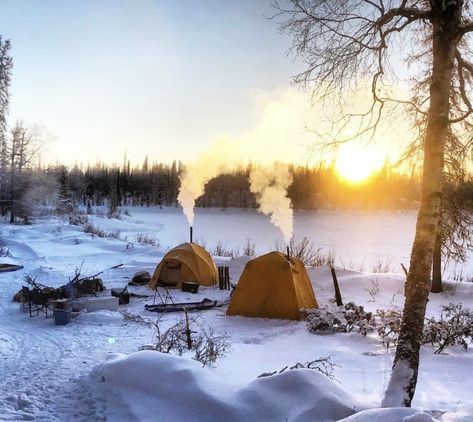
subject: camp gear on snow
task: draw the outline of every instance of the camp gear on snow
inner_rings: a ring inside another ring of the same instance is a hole
[[[172,303],[168,304],[145,305],[145,309],[148,311],[161,313],[168,312],[178,312],[186,310],[190,311],[195,310],[205,310],[210,309],[217,306],[217,301],[206,298],[199,302]]]
[[[67,325],[71,320],[72,311],[69,307],[69,309],[58,309],[54,310],[54,313],[55,325]]]
[[[195,282],[183,282],[182,285],[182,290],[183,292],[187,292],[194,293],[194,294],[198,292],[199,284]]]
[[[300,309],[307,308],[318,308],[317,303],[311,283],[304,265],[299,259],[292,257],[288,259],[286,255],[278,252],[272,252],[252,260],[247,263],[233,294],[226,315],[239,315],[253,317],[292,319],[296,320],[302,317]]]
[[[219,285],[219,289],[222,290],[230,290],[231,285],[230,281],[229,268],[228,266],[219,266],[218,269]]]
[[[151,276],[149,272],[145,271],[140,271],[136,273],[135,274],[132,279],[129,283],[129,285],[143,285],[148,284],[151,280]]]
[[[44,289],[35,289],[30,290],[31,309],[37,316],[40,312],[44,312],[47,318],[52,317],[53,307],[51,292]],[[50,311],[50,315],[48,317],[48,310]],[[30,316],[32,316],[32,312],[30,310]]]
[[[119,301],[117,297],[109,296],[102,296],[100,297],[91,297],[85,298],[84,304],[87,312],[92,312],[102,310],[118,311],[118,305]]]
[[[9,272],[16,271],[24,268],[22,267],[24,266],[11,264],[6,264],[2,263],[1,265],[0,263],[0,272]]]
[[[211,286],[217,284],[218,276],[216,265],[208,252],[202,247],[194,243],[184,243],[174,248],[167,253],[157,267],[149,284],[154,290],[159,283],[168,287],[182,288],[182,283],[186,281],[195,282],[203,286]]]
[[[127,286],[124,287],[126,288],[112,288],[111,291],[111,296],[117,297],[119,300],[119,305],[129,304],[131,294],[127,291]]]

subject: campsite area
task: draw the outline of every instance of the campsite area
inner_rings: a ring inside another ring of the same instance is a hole
[[[143,346],[152,345],[156,338],[155,329],[139,320],[159,321],[160,330],[164,330],[183,318],[182,312],[159,315],[145,310],[145,305],[153,303],[154,291],[146,286],[130,286],[129,291],[144,297],[131,297],[128,305],[119,306],[119,311],[80,312],[68,325],[59,326],[42,314],[31,318],[12,297],[22,287],[26,274],[49,286],[60,286],[73,277],[77,267],[84,276],[106,270],[100,275],[107,290],[99,295],[110,295],[110,288],[123,288],[138,270],[152,272],[169,249],[188,240],[180,208],[129,207],[127,213],[123,208],[119,219],[94,214],[87,216],[95,226],[107,231],[120,230],[118,238],[99,238],[59,217],[42,217],[30,225],[2,225],[2,236],[10,255],[3,260],[25,267],[19,271],[0,274],[0,396],[1,420],[38,420],[51,421],[82,420],[144,421],[151,420],[238,420],[279,421],[340,420],[364,409],[378,407],[389,378],[394,348],[386,348],[374,331],[364,335],[356,332],[315,334],[308,331],[305,321],[225,316],[230,291],[201,286],[196,294],[169,288],[169,292],[175,302],[199,301],[207,297],[222,305],[190,315],[218,335],[228,337],[228,351],[213,365],[203,367],[186,351],[181,358],[152,351],[136,352]],[[383,236],[374,222],[373,226],[340,238],[339,244],[325,245],[336,250],[335,267],[344,303],[352,301],[370,311],[402,307],[405,276],[397,262],[405,262],[412,233],[404,230],[404,238],[384,245],[386,249],[363,257],[347,255],[349,250],[376,250],[376,235]],[[473,353],[458,346],[450,347],[438,355],[431,345],[423,345],[421,371],[413,408],[429,413],[408,420],[472,421],[473,416],[471,401]],[[258,256],[274,249],[274,234],[266,217],[245,211],[197,210],[195,233],[211,252],[219,240],[231,239],[225,247],[235,249],[245,238],[255,239]],[[426,315],[438,317],[442,303],[460,302],[466,307],[473,307],[473,283],[455,281],[451,275],[445,283],[445,293],[431,295]],[[334,292],[329,266],[306,268],[319,306],[332,305]],[[283,368],[312,361],[327,356],[334,365],[331,380],[316,371],[304,369],[258,378],[263,373],[279,372]],[[236,283],[250,257],[240,253],[232,258],[212,255],[217,265],[228,265],[232,284]],[[414,221],[414,213],[384,213],[379,217],[392,232],[397,222]],[[295,213],[296,237],[307,220],[317,221],[317,213]],[[352,213],[339,213],[334,221],[355,223]],[[154,237],[156,246],[135,241],[143,233]],[[392,262],[382,270],[377,264],[382,253]],[[415,415],[416,410],[400,409],[399,416]],[[381,412],[368,418],[348,420],[380,420]],[[259,227],[258,231],[244,232],[245,225]],[[324,225],[324,230],[335,233],[337,227]],[[218,221],[224,221],[229,232],[224,233]],[[363,221],[362,212],[355,220]]]

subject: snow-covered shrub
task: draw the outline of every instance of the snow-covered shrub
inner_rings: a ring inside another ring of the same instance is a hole
[[[306,319],[308,330],[313,333],[322,332],[341,332],[346,333],[353,332],[357,332],[365,336],[366,334],[374,329],[374,319],[371,312],[366,312],[362,306],[357,305],[352,302],[350,302],[340,307],[332,306],[324,306],[317,309],[311,309],[305,310]]]
[[[254,242],[251,242],[249,238],[247,238],[246,243],[243,248],[243,255],[246,256],[253,258],[256,256],[256,246]]]
[[[0,236],[0,257],[5,257],[10,256],[10,250],[7,245],[6,241],[2,238]]]
[[[95,226],[92,223],[88,222],[83,225],[83,231],[92,235],[92,237],[107,238],[120,239],[120,236],[121,232],[119,229],[115,229],[108,231],[101,229],[100,228]]]
[[[388,349],[392,345],[396,345],[398,340],[401,325],[402,317],[402,311],[396,308],[385,310],[380,309],[376,311],[375,317],[376,325],[376,330],[379,337],[384,346]]]
[[[432,344],[436,348],[435,353],[441,353],[446,347],[458,345],[463,347],[466,351],[469,345],[473,340],[473,313],[469,308],[464,308],[462,304],[449,303],[448,305],[442,305],[440,319],[431,318],[426,320],[426,322],[423,333],[423,342]]]
[[[367,291],[371,298],[369,301],[370,302],[374,302],[376,301],[376,297],[380,290],[379,286],[379,282],[377,278],[373,278],[375,279],[370,279],[370,287],[365,289]]]
[[[89,221],[87,215],[79,214],[74,213],[69,216],[69,223],[70,225],[79,226],[85,226]]]
[[[226,257],[235,258],[239,256],[240,255],[239,250],[238,248],[234,249],[230,249],[219,240],[215,248],[210,250],[210,254],[214,256]]]
[[[334,372],[336,367],[340,366],[334,363],[333,363],[330,355],[325,357],[321,357],[312,361],[304,363],[297,363],[291,366],[286,366],[280,370],[262,373],[257,377],[259,378],[271,376],[282,373],[288,370],[301,369],[310,369],[319,372],[324,375],[331,380],[335,380]]]
[[[375,273],[387,273],[391,272],[391,267],[392,261],[391,261],[387,259],[384,261],[382,259],[378,259],[378,262],[373,265],[372,272]]]
[[[202,330],[193,343],[194,356],[193,359],[200,362],[204,366],[213,366],[219,358],[224,357],[230,349],[229,337],[225,334],[221,335],[216,335],[212,327],[207,328],[202,326]]]
[[[158,238],[155,236],[148,234],[142,233],[138,233],[135,238],[135,243],[145,244],[158,247],[160,243]]]
[[[332,265],[333,263],[334,256],[333,252],[329,252],[329,254],[325,255],[320,247],[316,247],[314,243],[310,241],[306,236],[299,240],[297,240],[293,235],[289,242],[289,252],[291,256],[299,259],[307,266],[312,267],[316,267],[324,265]],[[276,242],[276,248],[279,252],[287,254],[286,243]]]
[[[175,354],[180,356],[187,352],[193,352],[192,358],[206,366],[212,366],[220,358],[224,357],[230,349],[229,337],[225,334],[219,335],[215,334],[214,329],[198,322],[199,315],[189,318],[184,318],[165,330],[160,327],[159,320],[155,322],[145,319],[137,315],[128,314],[124,314],[125,319],[140,323],[144,323],[154,328],[156,337],[154,344],[150,345],[142,346],[140,350],[154,350],[162,353]]]

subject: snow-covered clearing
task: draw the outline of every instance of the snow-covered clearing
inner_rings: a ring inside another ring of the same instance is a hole
[[[0,275],[0,420],[90,421],[177,420],[223,420],[222,414],[229,420],[329,420],[347,415],[321,414],[322,408],[316,405],[319,390],[336,389],[338,404],[332,406],[332,412],[347,407],[357,410],[378,406],[388,380],[393,352],[387,352],[374,334],[364,338],[358,334],[313,335],[307,331],[304,322],[225,317],[225,307],[203,312],[201,318],[219,333],[228,333],[233,349],[215,368],[200,368],[198,362],[146,352],[123,356],[137,351],[140,345],[153,342],[153,332],[148,326],[125,320],[120,313],[105,311],[80,315],[67,326],[55,326],[53,320],[41,316],[30,318],[10,298],[22,286],[24,274],[30,274],[45,284],[56,286],[64,284],[82,264],[82,274],[89,275],[118,264],[123,267],[105,271],[102,277],[107,288],[123,287],[137,270],[152,271],[168,248],[187,240],[187,225],[179,210],[130,208],[131,215],[119,220],[93,217],[94,224],[106,230],[121,229],[121,240],[95,238],[59,219],[39,220],[29,226],[1,225],[1,231],[13,256],[2,260],[23,265],[24,270]],[[399,262],[407,263],[415,220],[412,213],[383,213],[374,218],[372,213],[326,213],[312,223],[313,213],[297,213],[295,224],[297,236],[307,235],[322,246],[333,247],[345,262],[364,262],[366,272],[380,259],[392,259],[392,271],[400,272]],[[473,420],[471,402],[473,353],[454,348],[435,356],[431,347],[423,347],[419,382],[414,404],[417,409],[438,412],[436,418],[447,421]],[[280,236],[265,218],[248,211],[204,211],[197,214],[195,228],[197,238],[204,238],[211,249],[219,239],[231,247],[242,247],[248,236],[255,242],[259,253],[269,251]],[[374,310],[402,304],[404,276],[400,273],[364,273],[337,268],[343,298]],[[279,376],[256,380],[259,374],[329,355],[337,365],[335,385],[310,370],[290,371]],[[427,313],[437,315],[440,304],[455,301],[473,308],[473,283],[451,283],[444,294],[431,296]],[[334,297],[330,272],[324,267],[308,270],[319,304],[326,304]],[[152,291],[145,287],[132,290],[151,297],[133,299],[123,310],[154,320],[158,316],[144,310],[144,303],[153,303]],[[173,290],[173,300],[225,299],[229,292],[201,288],[196,295]],[[229,265],[232,279],[237,280],[248,258],[217,258],[217,262]],[[400,409],[392,419],[378,411],[363,419],[357,415],[347,420],[400,420],[413,412]],[[160,241],[160,247],[138,244],[132,240],[140,233],[155,235]],[[182,317],[178,314],[168,314],[160,320],[167,327]],[[167,394],[181,390],[187,382],[196,387],[187,387],[179,397],[166,400]],[[172,419],[175,402],[183,406]],[[438,416],[445,411],[457,412],[453,415]],[[135,245],[127,248],[126,236]],[[130,367],[141,368],[129,374]],[[301,394],[295,393],[300,384]]]

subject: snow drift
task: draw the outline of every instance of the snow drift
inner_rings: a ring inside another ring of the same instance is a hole
[[[228,422],[247,421],[266,421],[315,422],[319,421],[368,422],[464,422],[473,420],[473,405],[466,405],[453,412],[444,413],[436,419],[429,414],[410,408],[362,409],[362,405],[336,383],[312,370],[302,369],[287,371],[275,376],[260,378],[243,387],[231,384],[226,380],[218,378],[211,369],[201,367],[199,363],[185,358],[151,351],[140,351],[129,355],[111,354],[106,362],[95,367],[89,378],[91,386],[106,404],[106,414],[109,420],[120,422],[132,420],[146,421],[163,420],[202,422],[224,420]]]
[[[359,410],[359,406],[352,397],[334,383],[315,371],[309,370],[293,370],[274,376],[257,379],[244,388],[240,388],[217,378],[210,369],[202,368],[199,363],[183,358],[151,351],[141,351],[129,355],[117,354],[111,355],[105,363],[95,367],[90,377],[91,382],[108,405],[109,417],[113,421],[129,420],[130,416],[142,421],[157,420],[191,421],[202,422],[211,420],[240,421],[247,420],[268,421],[336,421],[348,416]]]

